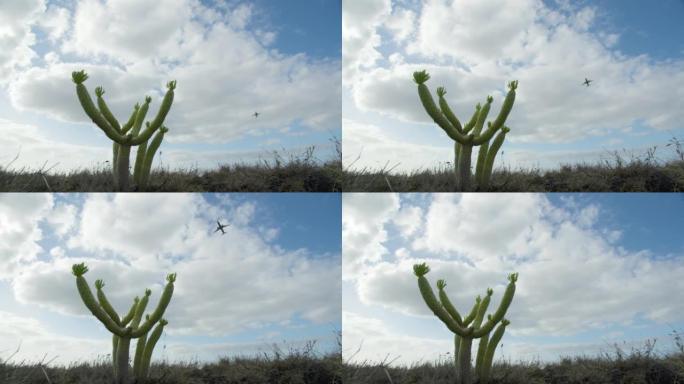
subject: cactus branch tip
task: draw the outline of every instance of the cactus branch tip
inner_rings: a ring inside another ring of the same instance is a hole
[[[168,283],[174,283],[176,280],[177,274],[175,273],[170,273],[169,275],[168,273],[166,280],[167,278]]]
[[[517,281],[519,273],[511,273],[508,278],[511,283],[515,283]]]
[[[426,82],[430,79],[430,76],[425,69],[422,71],[417,71],[413,73],[414,80],[418,85],[422,84]]]
[[[104,281],[102,279],[98,279],[95,281],[95,285],[96,289],[101,290],[105,285]]]
[[[80,71],[76,71],[72,72],[72,79],[75,84],[80,84],[84,82],[88,79],[88,76],[84,69]]]
[[[504,326],[508,326],[510,323],[510,321],[504,318],[504,319],[501,320],[501,324]]]
[[[145,96],[145,103],[149,104],[149,102],[150,104],[152,100],[151,96],[147,95],[149,96]]]
[[[95,92],[96,96],[101,97],[105,94],[105,91],[103,87],[101,86],[99,86],[95,88]]]
[[[161,320],[160,318],[159,325],[160,323],[163,327],[164,326],[168,324],[168,321],[162,318]]]
[[[160,130],[160,132],[166,133],[170,130],[167,127],[162,125],[159,130]]]
[[[508,86],[511,91],[513,91],[517,89],[518,85],[518,81],[516,80],[509,82]]]
[[[169,90],[173,90],[175,89],[177,84],[176,80],[172,80],[167,83],[167,87]]]
[[[429,266],[425,263],[420,263],[422,264],[416,264],[413,266],[414,274],[418,277],[425,276],[423,275],[427,274],[430,270]]]
[[[88,272],[88,268],[85,263],[82,263],[78,264],[74,264],[72,267],[72,273],[76,276],[78,277],[83,275]]]
[[[149,288],[145,290],[145,296],[149,296],[148,297],[150,296],[152,291],[151,292],[151,288],[150,290]]]
[[[490,95],[488,95],[486,99],[486,101],[489,105],[490,104],[493,102],[493,97]]]
[[[502,132],[507,133],[511,132],[510,131],[510,128],[506,126],[503,126],[502,128]]]
[[[438,288],[438,289],[443,290],[446,286],[447,285],[445,280],[441,279],[437,280],[436,284]]]
[[[443,87],[438,87],[436,91],[438,96],[441,97],[443,97],[447,92],[445,88]]]
[[[491,288],[487,288],[487,296],[492,296],[493,294],[493,289]]]

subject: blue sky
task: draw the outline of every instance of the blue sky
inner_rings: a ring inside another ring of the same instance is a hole
[[[5,54],[0,60],[0,127],[4,137],[0,144],[5,162],[20,154],[13,166],[41,167],[46,162],[58,170],[100,166],[110,157],[109,140],[89,120],[77,103],[69,73],[83,68],[91,75],[86,85],[92,93],[96,86],[103,85],[106,91],[105,98],[120,121],[127,118],[134,104],[148,95],[153,97],[151,112],[156,114],[167,80],[178,80],[175,102],[165,122],[173,134],[166,135],[158,164],[175,168],[212,168],[219,164],[272,159],[272,151],[300,155],[307,146],[316,146],[319,160],[328,160],[336,153],[329,139],[341,137],[340,114],[341,3],[333,0],[303,0],[294,4],[278,1],[203,1],[175,0],[132,2],[117,2],[93,0],[31,1],[0,4],[0,17],[5,25]],[[261,113],[257,120],[251,115],[256,111]]]
[[[561,164],[589,162],[614,158],[613,152],[618,150],[624,158],[644,157],[648,148],[657,146],[656,155],[659,161],[672,160],[676,155],[671,147],[664,147],[672,137],[681,138],[684,133],[680,104],[684,70],[684,44],[680,38],[684,32],[680,21],[684,14],[684,4],[678,0],[668,0],[656,2],[598,0],[594,1],[528,0],[513,2],[501,0],[474,1],[466,0],[375,0],[367,2],[345,2],[343,10],[343,118],[345,163],[349,164],[362,154],[353,166],[379,168],[389,162],[397,172],[442,166],[453,158],[451,141],[430,119],[420,105],[411,76],[413,71],[425,69],[433,76],[427,84],[433,91],[441,84],[447,88],[447,98],[461,121],[470,116],[475,105],[489,95],[494,97],[493,112],[497,113],[505,94],[507,81],[519,80],[518,97],[507,124],[511,129],[497,164],[514,167],[555,167]],[[581,86],[586,76],[594,81],[590,87]]]
[[[187,361],[195,359],[209,361],[225,356],[271,352],[273,344],[300,349],[308,340],[316,340],[319,353],[336,349],[336,332],[341,329],[340,284],[341,196],[332,194],[232,194],[228,195],[196,194],[80,194],[52,195],[4,194],[0,199],[0,252],[3,267],[0,271],[0,308],[4,345],[1,355],[21,344],[20,359],[38,360],[46,353],[60,365],[108,354],[109,333],[89,314],[78,297],[70,271],[72,263],[86,262],[91,270],[84,276],[93,284],[96,278],[104,278],[107,295],[121,313],[148,286],[153,292],[151,302],[156,303],[165,275],[170,272],[178,273],[174,298],[165,316],[169,322],[162,340],[166,348],[156,357]],[[231,225],[224,236],[213,233],[216,217]]]
[[[445,359],[452,345],[452,335],[440,321],[433,316],[420,297],[412,270],[413,264],[425,262],[432,268],[426,277],[434,284],[439,277],[447,280],[447,291],[458,308],[470,309],[475,296],[490,287],[494,289],[493,302],[496,306],[507,284],[506,276],[514,271],[520,274],[515,298],[506,316],[511,322],[503,339],[504,348],[496,356],[517,361],[553,361],[561,356],[590,355],[614,352],[613,345],[618,344],[626,351],[643,347],[645,340],[656,338],[658,352],[674,351],[673,329],[681,333],[684,328],[684,312],[671,295],[684,289],[681,279],[684,268],[684,241],[679,233],[684,221],[679,213],[684,207],[684,199],[676,194],[346,194],[343,198],[343,355],[358,362],[392,360],[398,365]]]

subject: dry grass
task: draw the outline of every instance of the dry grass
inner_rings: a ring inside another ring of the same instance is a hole
[[[498,361],[493,365],[491,384],[647,384],[673,384],[684,383],[684,351],[679,338],[679,352],[661,356],[654,352],[655,342],[647,342],[644,347],[626,352],[618,345],[613,345],[614,352],[594,357],[566,357],[555,363],[529,362],[512,363],[505,361]],[[409,367],[390,367],[386,364],[371,364],[365,363],[346,365],[343,380],[345,384],[450,384],[456,381],[454,364],[449,360],[445,359],[435,363],[416,364]]]
[[[684,152],[683,143],[673,137],[665,147],[675,153],[675,160],[661,161],[656,154],[656,147],[652,147],[644,155],[636,156],[618,151],[611,152],[606,160],[595,164],[586,164],[564,165],[554,170],[498,168],[493,173],[489,192],[677,192],[684,191]],[[343,190],[350,192],[448,192],[457,191],[453,169],[448,164],[431,169],[415,171],[410,173],[391,173],[392,169],[389,164],[382,170],[358,169],[345,169],[343,177]]]
[[[300,349],[291,349],[285,352],[275,345],[272,353],[254,357],[240,357],[222,358],[218,362],[205,364],[197,362],[179,363],[171,363],[165,362],[152,364],[150,371],[150,379],[145,383],[154,384],[258,384],[266,383],[283,384],[341,384],[342,369],[341,356],[339,352],[318,355],[314,350],[314,342]],[[25,362],[13,362],[11,357],[4,361],[0,360],[0,383],[15,384],[109,384],[113,382],[112,366],[107,355],[94,362],[82,362],[66,366],[48,367],[46,362],[29,363]]]
[[[272,160],[263,160],[256,164],[223,165],[214,170],[208,171],[197,169],[177,169],[173,170],[158,167],[151,172],[149,186],[146,191],[153,192],[340,192],[342,175],[341,160],[341,148],[338,140],[332,139],[337,151],[337,158],[324,161],[318,159],[315,154],[315,147],[309,147],[300,155],[285,156],[273,151]],[[62,173],[55,173],[46,165],[39,169],[15,169],[12,165],[13,161],[0,168],[0,192],[114,192],[115,188],[108,163],[92,169],[85,169]]]

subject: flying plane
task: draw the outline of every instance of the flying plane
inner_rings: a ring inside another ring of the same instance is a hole
[[[222,235],[225,235],[226,233],[224,229],[225,228],[231,225],[229,224],[221,224],[219,219],[217,219],[217,227],[214,233],[221,231]]]
[[[253,116],[254,116],[255,119],[258,118],[259,114],[258,112],[254,112]]]
[[[589,84],[594,80],[590,80],[586,78],[585,77],[585,82],[584,80],[583,85],[586,85],[587,87],[591,85]]]

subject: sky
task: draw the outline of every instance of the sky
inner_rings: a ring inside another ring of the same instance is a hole
[[[645,158],[648,149],[657,146],[655,156],[660,161],[672,160],[676,154],[669,142],[674,136],[681,140],[684,135],[682,99],[684,92],[684,4],[681,0],[644,1],[638,0],[422,0],[349,0],[343,2],[343,129],[344,165],[353,169],[385,168],[400,172],[441,167],[453,160],[453,143],[425,112],[419,101],[412,75],[414,71],[426,70],[432,77],[426,84],[435,96],[437,86],[445,86],[449,104],[461,121],[470,119],[476,105],[490,95],[494,98],[491,115],[498,114],[510,81],[519,80],[516,101],[506,123],[511,128],[494,167],[554,169],[561,164],[592,163],[603,160],[613,160],[615,150],[624,158]],[[586,77],[593,81],[589,87],[582,85]]]
[[[272,160],[274,150],[287,155],[301,155],[308,146],[315,146],[317,158],[324,161],[335,155],[332,139],[341,137],[341,17],[341,3],[337,0],[302,0],[295,3],[263,0],[160,0],[28,0],[0,2],[0,164],[15,167],[42,168],[63,171],[104,166],[111,157],[111,141],[88,118],[78,103],[71,77],[71,72],[83,69],[91,76],[85,83],[92,95],[96,86],[104,86],[106,102],[121,122],[127,120],[135,103],[143,101],[146,95],[153,97],[149,115],[156,114],[168,81],[177,80],[174,103],[164,123],[169,129],[155,164],[177,168],[213,168],[220,164]]]
[[[615,353],[615,344],[628,353],[632,347],[641,349],[648,340],[656,339],[656,353],[669,353],[675,348],[672,332],[684,333],[684,308],[676,298],[684,289],[684,240],[680,234],[684,223],[684,197],[678,194],[350,194],[343,195],[343,268],[343,359],[353,362],[392,362],[395,366],[449,360],[453,353],[453,334],[433,315],[420,296],[412,266],[425,261],[432,269],[426,276],[434,290],[437,279],[446,279],[449,298],[461,313],[470,310],[476,296],[485,294],[488,287],[494,290],[490,312],[497,308],[511,273],[519,273],[516,292],[505,318],[511,321],[494,358],[514,361],[554,361],[563,356],[594,356],[600,353]]]
[[[0,194],[0,340],[0,358],[7,359],[18,349],[11,361],[48,361],[59,365],[105,358],[111,349],[111,334],[89,312],[78,295],[71,269],[73,264],[85,262],[90,270],[84,275],[93,288],[96,279],[104,279],[107,296],[119,313],[127,311],[134,297],[151,288],[150,309],[157,303],[168,273],[177,273],[174,294],[164,317],[169,321],[153,358],[174,361],[214,361],[221,357],[272,352],[274,343],[287,352],[290,348],[301,349],[310,341],[316,341],[316,353],[322,353],[338,350],[337,339],[341,325],[341,197],[337,194]],[[214,234],[216,218],[229,225],[225,235]]]

